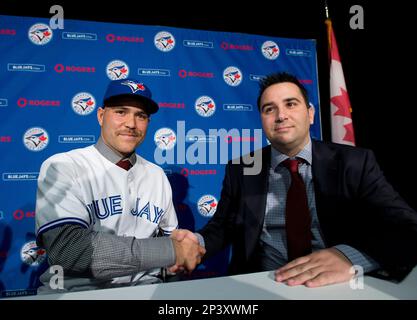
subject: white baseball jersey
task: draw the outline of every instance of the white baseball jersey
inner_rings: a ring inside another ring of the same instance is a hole
[[[134,166],[127,171],[106,159],[93,145],[85,148],[77,149],[64,153],[53,155],[42,164],[38,180],[38,191],[36,207],[36,232],[37,236],[48,230],[64,224],[77,224],[95,231],[107,232],[121,236],[132,236],[139,239],[152,237],[157,234],[160,228],[165,234],[170,234],[177,226],[178,222],[172,201],[172,192],[168,179],[161,168],[137,155],[137,160]]]

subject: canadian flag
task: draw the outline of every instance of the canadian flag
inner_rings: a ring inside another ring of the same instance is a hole
[[[335,36],[330,19],[326,19],[328,38],[330,62],[330,90],[331,126],[332,142],[350,145],[355,145],[354,130],[351,115],[351,106],[347,90],[340,58]]]

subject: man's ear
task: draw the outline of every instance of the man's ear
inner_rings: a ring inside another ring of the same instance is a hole
[[[97,110],[97,118],[100,126],[102,126],[103,121],[104,111],[105,111],[104,108],[100,107]]]
[[[310,125],[313,125],[314,123],[315,108],[314,107],[310,102],[309,105],[310,107],[308,109],[309,115]]]

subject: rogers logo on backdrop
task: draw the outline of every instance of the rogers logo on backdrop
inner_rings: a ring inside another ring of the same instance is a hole
[[[209,78],[213,78],[214,76],[215,75],[211,72],[203,72],[189,71],[182,69],[180,69],[178,73],[179,77],[184,78],[188,76],[189,77]]]
[[[123,36],[111,34],[109,34],[106,36],[106,40],[111,43],[112,43],[116,42],[114,41],[121,42],[141,43],[145,42],[143,37],[129,36]]]
[[[217,171],[214,169],[196,170],[194,169],[182,168],[181,173],[183,176],[187,177],[190,175],[217,175]]]
[[[250,45],[241,45],[228,43],[224,41],[220,45],[223,50],[235,50],[248,51],[252,51],[255,49]]]
[[[180,109],[184,109],[185,107],[185,103],[183,102],[159,102],[158,104],[160,108],[167,108]]]
[[[14,29],[0,29],[0,35],[8,35],[15,36],[16,34],[16,30]]]
[[[47,100],[29,99],[29,100],[23,97],[22,97],[17,100],[17,105],[21,108],[23,108],[27,106],[27,105],[32,106],[36,106],[55,107],[59,107],[61,102],[58,100]]]
[[[25,218],[35,218],[35,211],[30,211],[24,212],[23,210],[19,209],[18,209],[13,212],[13,217],[15,220],[19,220],[19,221]]]
[[[70,72],[89,73],[94,73],[96,72],[96,68],[95,67],[85,66],[65,66],[62,64],[56,64],[54,68],[54,69],[57,73]]]

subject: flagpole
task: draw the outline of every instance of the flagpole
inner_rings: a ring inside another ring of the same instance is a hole
[[[328,4],[327,0],[324,0],[324,5],[326,18],[325,21],[327,31],[328,43],[328,53],[329,63],[331,60],[331,55],[330,51],[331,45],[331,33],[332,25],[331,21],[329,17],[329,13]]]
[[[327,0],[324,0],[325,9],[326,19],[329,19],[329,13]]]

